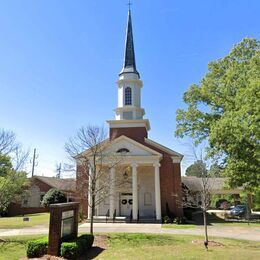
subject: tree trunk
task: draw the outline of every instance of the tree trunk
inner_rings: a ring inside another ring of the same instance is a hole
[[[204,230],[204,245],[206,248],[207,250],[208,248],[208,240],[207,225],[207,219],[206,210],[203,210],[203,216]]]
[[[93,234],[93,225],[94,221],[95,209],[95,196],[94,194],[91,198],[92,200],[91,205],[92,203],[91,212],[90,227],[90,233]]]

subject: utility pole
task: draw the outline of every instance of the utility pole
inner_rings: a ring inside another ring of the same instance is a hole
[[[38,164],[37,162],[36,164],[36,160],[38,157],[38,155],[36,155],[36,148],[34,148],[34,151],[32,163],[32,178],[34,175],[34,170],[35,166],[39,165]]]
[[[57,168],[57,173],[56,177],[59,178],[61,177],[61,162]]]

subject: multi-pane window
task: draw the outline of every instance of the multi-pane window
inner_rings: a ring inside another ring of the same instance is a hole
[[[127,87],[125,90],[125,105],[132,105],[132,92],[130,87]]]

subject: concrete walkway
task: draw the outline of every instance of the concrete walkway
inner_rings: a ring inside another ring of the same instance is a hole
[[[199,235],[203,236],[203,226],[197,226],[194,228],[185,229],[163,228],[161,224],[139,224],[117,223],[94,223],[94,232],[97,233],[143,233],[166,234],[174,234]],[[260,243],[260,227],[255,227],[225,226],[209,226],[208,229],[209,237],[213,236],[220,237],[238,239],[246,240],[259,241]],[[9,236],[27,235],[48,234],[48,228],[41,226],[34,226],[34,227],[19,229],[0,229],[0,237]],[[86,223],[79,226],[79,232],[89,232],[89,223]]]

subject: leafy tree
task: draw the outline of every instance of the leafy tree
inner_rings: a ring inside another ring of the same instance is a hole
[[[213,177],[223,177],[222,171],[223,171],[222,167],[220,167],[217,163],[213,163],[215,164],[212,164],[209,170],[209,175]]]
[[[52,188],[45,194],[42,200],[42,205],[46,207],[50,205],[51,204],[62,203],[67,202],[66,194],[59,190],[55,188]]]
[[[200,160],[198,160],[196,161],[186,169],[185,175],[188,176],[202,177],[201,176],[201,169],[205,169],[205,164]]]
[[[26,189],[27,185],[27,181],[26,172],[18,171],[14,170],[10,159],[7,155],[0,154],[0,213],[5,212],[8,208],[9,204],[13,201]]]
[[[224,172],[230,179],[230,186],[243,186],[249,190],[256,188],[260,185],[259,163],[260,157],[260,74],[260,45],[259,41],[255,39],[245,38],[231,50],[231,52],[225,57],[209,63],[208,67],[209,71],[203,78],[199,84],[192,84],[184,94],[183,98],[188,107],[186,110],[182,109],[177,110],[177,125],[176,136],[181,137],[188,136],[195,140],[197,144],[206,139],[209,144],[209,156],[220,156],[224,167]]]

